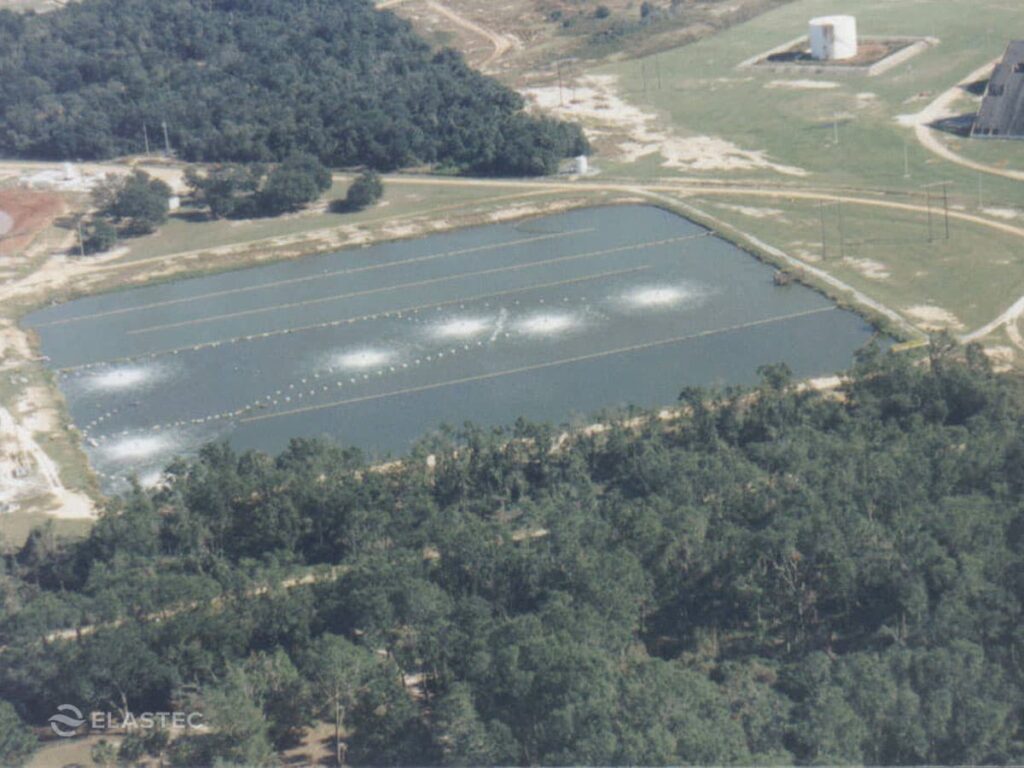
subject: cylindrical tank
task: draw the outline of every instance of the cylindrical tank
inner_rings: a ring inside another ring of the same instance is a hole
[[[586,155],[578,155],[574,161],[574,172],[579,175],[585,175],[588,171],[588,159]]]
[[[825,61],[850,59],[857,55],[858,48],[856,20],[853,16],[839,15],[812,19],[809,23],[809,33],[812,58]]]

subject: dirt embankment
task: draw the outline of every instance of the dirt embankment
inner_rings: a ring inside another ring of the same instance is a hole
[[[64,209],[63,200],[57,194],[19,189],[0,189],[0,260],[26,248],[37,234],[51,223]]]

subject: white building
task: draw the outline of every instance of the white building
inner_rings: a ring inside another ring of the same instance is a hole
[[[856,57],[858,50],[858,44],[856,20],[853,16],[841,15],[814,18],[809,23],[809,33],[812,58],[824,61],[844,60]]]

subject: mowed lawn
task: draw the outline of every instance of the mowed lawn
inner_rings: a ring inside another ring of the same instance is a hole
[[[804,170],[806,175],[786,175],[767,169],[673,171],[655,154],[630,164],[601,160],[610,173],[646,178],[684,173],[688,176],[782,184],[859,197],[876,197],[925,206],[929,192],[936,212],[934,239],[929,243],[926,214],[850,205],[844,207],[846,240],[842,259],[839,255],[837,210],[826,209],[826,237],[833,249],[828,260],[820,263],[822,209],[813,201],[713,196],[696,204],[721,220],[797,257],[804,257],[897,310],[934,306],[949,313],[950,327],[969,331],[992,319],[1024,293],[1024,238],[978,225],[955,221],[948,242],[942,226],[940,182],[947,182],[952,207],[1024,228],[1024,183],[977,172],[939,158],[919,144],[911,128],[899,123],[898,116],[920,112],[941,94],[986,63],[1001,56],[1009,38],[1024,29],[1024,4],[1000,0],[904,2],[850,0],[840,6],[829,0],[799,0],[704,41],[636,61],[619,62],[592,70],[591,74],[615,76],[619,96],[658,117],[659,127],[678,137],[707,136],[724,139],[743,150],[763,151],[770,162]],[[739,68],[740,63],[806,33],[809,18],[838,11],[856,15],[861,35],[938,37],[940,43],[879,76]],[[962,154],[1001,167],[1024,168],[1024,142],[984,142],[950,137]],[[965,95],[954,106],[967,112],[978,101]],[[768,209],[770,213],[744,214],[743,207]],[[661,89],[651,73],[660,71]],[[943,313],[930,310],[933,320]],[[725,201],[734,207],[715,207]]]
[[[688,200],[701,210],[830,273],[903,314],[913,322],[943,326],[935,312],[921,312],[920,307],[937,307],[950,314],[950,330],[969,332],[993,319],[1020,296],[1024,285],[1024,244],[1021,240],[977,224],[950,219],[950,236],[946,240],[941,198],[937,192],[932,195],[933,214],[930,241],[927,215],[855,205],[774,198],[729,196]],[[911,201],[925,206],[925,200]]]
[[[936,158],[917,145],[911,130],[895,122],[898,115],[920,112],[930,101],[974,70],[1001,55],[1009,38],[1024,28],[1024,5],[998,0],[929,0],[923,3],[870,0],[850,0],[839,7],[831,0],[799,0],[700,42],[638,60],[619,62],[594,69],[591,73],[616,75],[620,95],[631,103],[655,114],[679,136],[710,136],[723,138],[746,150],[766,151],[770,161],[806,170],[807,177],[784,176],[768,170],[736,172],[736,176],[871,188],[913,188],[929,182],[949,180],[965,191],[977,188],[977,174]],[[886,73],[876,76],[784,71],[737,67],[741,62],[806,33],[808,19],[818,15],[841,12],[856,15],[861,35],[938,37],[940,43]],[[985,181],[988,200],[1008,204],[1024,204],[1024,185],[994,177]],[[650,156],[627,166],[604,160],[605,166],[617,173],[669,175],[672,171]],[[1024,156],[1024,146],[1005,142],[1003,147],[980,151],[992,161],[1004,150],[1015,166]],[[911,178],[904,178],[905,147],[909,147]],[[660,71],[661,89],[650,73]],[[827,87],[809,88],[807,80]],[[722,177],[721,170],[703,173]],[[838,123],[839,144],[834,143]]]
[[[336,213],[329,210],[329,202],[344,197],[348,182],[338,182],[320,201],[301,212],[284,216],[241,220],[206,220],[200,212],[185,210],[173,217],[153,235],[126,241],[128,250],[123,259],[127,261],[293,236],[327,229],[385,224],[396,228],[396,234],[400,235],[403,221],[425,216],[438,219],[461,212],[478,204],[493,207],[531,200],[515,190],[465,186],[442,186],[434,184],[385,184],[385,194],[378,204],[358,212]]]

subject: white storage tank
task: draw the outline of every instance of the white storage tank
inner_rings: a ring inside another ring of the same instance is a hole
[[[817,17],[809,22],[809,34],[812,57],[817,60],[828,61],[854,58],[858,52],[858,45],[856,20],[853,16],[843,15]]]
[[[589,166],[587,155],[578,155],[574,161],[574,172],[579,175],[587,175]]]

